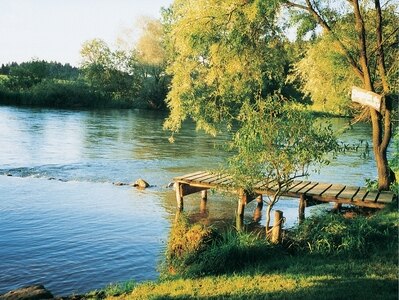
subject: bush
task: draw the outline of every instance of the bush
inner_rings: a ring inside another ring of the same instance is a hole
[[[206,249],[206,246],[209,245],[214,238],[215,233],[211,228],[198,224],[190,225],[188,219],[184,215],[180,215],[173,225],[169,236],[167,249],[166,252],[166,259],[163,268],[163,272],[170,274],[182,274],[186,273],[188,266],[199,259],[199,254]]]
[[[352,256],[365,255],[371,255],[376,252],[381,251],[386,251],[397,248],[398,244],[398,212],[390,212],[382,211],[370,217],[358,216],[352,219],[348,219],[339,214],[328,214],[310,217],[293,232],[291,247],[298,251],[309,252],[315,254],[322,254],[335,255],[344,254]]]
[[[229,231],[219,233],[213,229],[199,224],[190,225],[186,217],[181,217],[179,221],[175,223],[171,230],[166,253],[166,258],[162,266],[161,271],[166,278],[170,275],[179,275],[185,277],[191,277],[215,274],[223,274],[233,272],[266,259],[275,253],[276,246],[269,244],[264,237],[260,238],[252,233]]]

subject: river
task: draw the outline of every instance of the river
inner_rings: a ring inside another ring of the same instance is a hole
[[[56,295],[79,293],[101,288],[111,282],[152,280],[158,277],[157,266],[165,248],[169,228],[175,212],[176,203],[173,190],[167,186],[174,176],[201,170],[217,168],[223,160],[224,153],[213,145],[225,141],[226,137],[211,138],[200,132],[196,132],[192,124],[186,124],[173,145],[168,142],[169,133],[162,130],[162,124],[166,114],[159,112],[128,110],[94,111],[78,111],[0,107],[0,294],[22,286],[39,283],[44,285]],[[372,154],[363,158],[362,151],[343,153],[328,166],[322,168],[319,174],[312,174],[311,179],[348,184],[363,185],[365,178],[374,178],[376,174]],[[209,196],[206,222],[233,225],[236,199],[230,195],[216,193]],[[370,141],[370,125],[358,123],[353,129],[342,134],[340,138],[346,142]],[[296,223],[298,200],[282,199],[276,208],[282,209],[287,219],[286,227]],[[127,186],[115,186],[113,182],[131,182],[142,177],[152,185],[150,189],[140,190]],[[199,212],[199,201],[192,194],[185,202],[185,210],[195,217]],[[336,118],[330,120],[336,128],[344,128],[349,120]],[[245,222],[251,222],[252,202],[246,210]]]

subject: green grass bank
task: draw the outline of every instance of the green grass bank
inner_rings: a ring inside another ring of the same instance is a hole
[[[161,265],[161,278],[157,281],[137,284],[130,282],[112,285],[103,290],[90,293],[84,297],[92,299],[284,299],[398,299],[398,236],[399,214],[396,208],[391,208],[369,215],[346,215],[328,213],[307,219],[302,225],[286,234],[282,245],[272,245],[260,234],[230,231],[223,233],[197,224],[191,225],[186,219],[174,225],[171,231],[164,261]]]

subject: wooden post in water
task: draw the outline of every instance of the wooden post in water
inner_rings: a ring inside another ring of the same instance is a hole
[[[274,223],[272,231],[272,243],[277,244],[281,242],[282,236],[282,232],[283,216],[283,212],[279,210],[276,210],[275,212],[274,219]]]
[[[180,183],[178,182],[176,182],[175,185],[176,194],[177,208],[180,211],[184,210],[183,209],[183,200],[182,187]]]
[[[238,231],[241,231],[243,227],[243,223],[245,206],[247,203],[247,198],[248,196],[245,190],[240,190],[239,193],[238,205],[236,219],[236,226]]]
[[[253,217],[254,221],[257,222],[260,220],[262,215],[263,201],[262,195],[258,195],[260,196],[256,197],[257,206],[256,206]]]
[[[202,192],[201,190],[201,196],[200,211],[201,213],[205,213],[206,212],[207,198],[207,190],[203,190]]]
[[[342,207],[342,203],[337,203],[337,201],[334,205],[333,211],[336,212],[340,212],[340,211]]]
[[[244,214],[245,207],[247,203],[247,197],[248,197],[247,193],[243,190],[242,189],[239,193],[239,198],[237,211],[237,215],[243,218]]]
[[[299,224],[300,224],[304,221],[305,217],[306,200],[306,196],[303,194],[300,195],[299,208]]]

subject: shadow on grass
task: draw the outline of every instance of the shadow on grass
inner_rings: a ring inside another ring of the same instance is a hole
[[[293,290],[283,291],[285,290],[268,292],[256,291],[252,292],[244,291],[236,295],[229,294],[225,294],[214,296],[188,295],[174,296],[166,295],[151,297],[151,299],[161,300],[174,299],[174,300],[181,299],[242,299],[314,299],[370,299],[381,299],[385,300],[394,299],[398,299],[398,283],[396,280],[386,279],[349,278],[345,279],[330,279],[313,281],[314,285],[310,287],[299,287]]]

